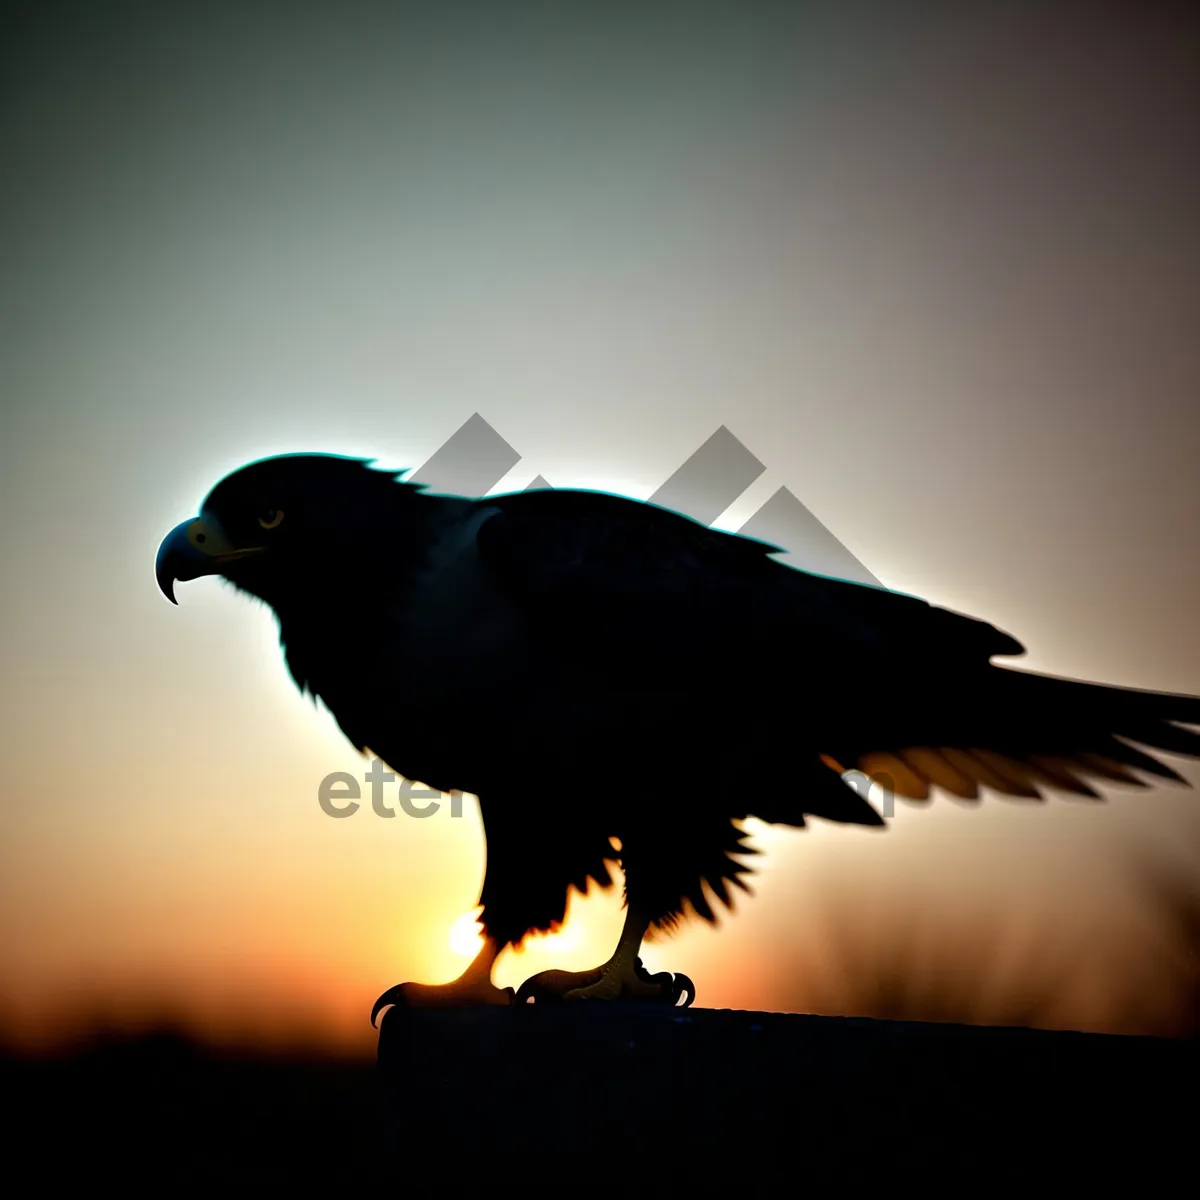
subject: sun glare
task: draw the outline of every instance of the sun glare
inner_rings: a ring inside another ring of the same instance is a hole
[[[479,952],[483,944],[482,928],[478,919],[481,909],[476,909],[461,916],[452,923],[449,933],[449,945],[456,955],[473,960]]]
[[[460,957],[474,959],[483,945],[482,927],[479,922],[480,908],[458,917],[450,926],[448,938],[451,950]],[[565,925],[551,932],[531,935],[526,944],[545,952],[556,954],[566,954],[578,949],[582,942],[583,935],[578,923]]]

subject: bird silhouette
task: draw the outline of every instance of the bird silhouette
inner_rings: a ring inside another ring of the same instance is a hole
[[[900,796],[925,799],[936,787],[967,799],[986,791],[1037,800],[1049,789],[1097,798],[1091,779],[1145,788],[1143,775],[1186,782],[1150,750],[1200,758],[1200,698],[1059,678],[992,663],[1025,652],[1021,643],[991,625],[907,595],[805,572],[772,558],[781,548],[704,526],[669,509],[601,492],[543,489],[485,498],[436,495],[362,459],[308,453],[268,458],[243,467],[215,485],[195,517],[168,533],[157,554],[156,581],[173,602],[175,582],[217,574],[274,609],[288,671],[301,691],[322,699],[348,740],[407,779],[478,795],[486,841],[486,869],[480,899],[484,946],[462,977],[446,985],[401,983],[378,998],[370,1020],[386,1006],[613,1000],[691,1004],[696,991],[685,974],[648,974],[638,957],[643,938],[693,915],[709,922],[750,872],[744,818],[802,828],[810,818],[883,829],[886,821],[843,777],[856,770]],[[589,972],[542,971],[515,991],[491,982],[500,952],[563,921],[570,887],[609,886],[618,863],[625,877],[626,920],[613,956]]]

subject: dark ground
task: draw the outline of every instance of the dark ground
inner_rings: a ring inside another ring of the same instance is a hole
[[[1198,1044],[1148,1039],[692,1009],[625,1009],[606,1005],[385,1014],[378,1066],[256,1060],[204,1051],[181,1039],[162,1037],[107,1043],[49,1062],[4,1062],[6,1167],[43,1186],[57,1182],[151,1186],[162,1193],[197,1182],[218,1186],[392,1182],[415,1195],[480,1187],[616,1195],[733,1188],[752,1194],[852,1185],[990,1187],[1133,1183],[1156,1190],[1194,1176]]]

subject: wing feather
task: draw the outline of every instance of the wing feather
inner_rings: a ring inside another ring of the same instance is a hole
[[[477,546],[486,571],[518,602],[552,658],[575,663],[599,679],[637,666],[629,687],[644,687],[699,721],[736,711],[733,750],[758,762],[793,750],[825,757],[825,770],[847,763],[878,779],[887,776],[898,795],[923,800],[934,788],[975,800],[982,788],[1016,797],[1041,800],[1044,787],[1095,798],[1089,778],[1140,786],[1135,770],[1186,783],[1181,775],[1139,746],[1200,758],[1200,734],[1182,727],[1200,724],[1200,698],[1068,680],[994,664],[991,658],[1023,654],[1021,643],[991,625],[903,594],[799,571],[772,558],[778,547],[707,527],[658,506],[598,492],[534,491],[480,501],[494,511],[479,529]],[[802,772],[797,786],[814,789],[813,777]]]

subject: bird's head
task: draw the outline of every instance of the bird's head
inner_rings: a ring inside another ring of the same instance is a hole
[[[396,473],[371,468],[369,460],[318,454],[296,454],[265,459],[241,468],[218,483],[203,502],[198,516],[181,523],[163,539],[156,558],[156,579],[165,596],[175,604],[174,583],[217,574],[241,589],[274,605],[291,585],[346,584],[329,576],[372,553],[387,552],[386,537],[404,526],[404,510],[411,511],[413,498],[419,495],[419,485],[397,482]]]

